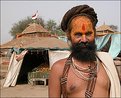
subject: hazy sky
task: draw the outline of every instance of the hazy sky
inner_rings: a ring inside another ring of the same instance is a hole
[[[13,38],[12,37],[9,32],[14,24],[21,20],[26,18],[28,16],[32,16],[38,9],[39,16],[43,18],[46,21],[50,19],[52,19],[56,21],[59,25],[61,21],[63,16],[67,10],[71,8],[76,5],[83,4],[87,4],[94,8],[98,16],[98,21],[99,19],[97,26],[99,26],[103,24],[105,21],[105,24],[110,25],[114,25],[118,26],[118,31],[121,31],[120,26],[121,26],[120,24],[121,18],[120,20],[121,15],[120,10],[120,0],[114,1],[111,0],[110,2],[109,0],[107,1],[87,1],[88,0],[82,1],[77,0],[65,1],[40,1],[36,0],[38,1],[1,1],[1,43],[4,43],[9,41]]]

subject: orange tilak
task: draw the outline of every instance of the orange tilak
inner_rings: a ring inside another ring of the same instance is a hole
[[[85,31],[85,24],[82,24],[82,29],[84,33]]]

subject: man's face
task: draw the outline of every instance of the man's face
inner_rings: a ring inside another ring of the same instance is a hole
[[[86,42],[90,42],[94,41],[94,34],[95,36],[93,26],[89,18],[88,18],[84,16],[79,16],[75,18],[74,18],[71,23],[71,33],[70,31],[71,42],[74,43]]]
[[[71,23],[71,30],[70,35],[72,46],[71,48],[74,59],[75,57],[77,60],[86,61],[91,61],[95,59],[95,53],[96,47],[94,39],[94,35],[95,37],[93,26],[89,18],[88,18],[84,16],[81,16],[74,18]]]

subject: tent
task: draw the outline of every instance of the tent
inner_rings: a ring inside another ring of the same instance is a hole
[[[50,69],[53,64],[53,63],[60,59],[65,58],[69,56],[70,52],[65,50],[55,50],[37,49],[33,48],[35,49],[27,49],[23,50],[20,54],[18,54],[14,51],[12,54],[8,68],[8,72],[4,83],[3,87],[15,86],[16,84],[23,83],[27,83],[28,81],[28,73],[31,72],[34,68],[38,68],[36,67],[43,65],[41,64],[46,64]]]

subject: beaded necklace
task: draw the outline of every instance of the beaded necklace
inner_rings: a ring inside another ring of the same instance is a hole
[[[89,68],[83,68],[85,67],[79,66],[79,65],[75,63],[74,59],[72,57],[72,62],[71,67],[73,72],[77,77],[87,81],[87,80],[91,80],[97,75],[98,67],[97,60],[98,60],[96,57],[96,61],[93,62],[93,66],[91,63],[88,67]]]

